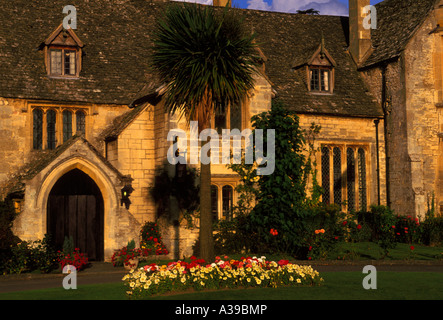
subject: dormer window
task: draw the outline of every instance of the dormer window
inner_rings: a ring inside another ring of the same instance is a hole
[[[331,87],[330,85],[331,73],[331,69],[322,67],[315,66],[311,66],[309,69],[310,75],[310,91],[326,92],[326,93],[330,92]]]
[[[74,49],[57,49],[49,49],[50,69],[49,74],[53,76],[77,76],[77,68],[76,55],[77,51]]]
[[[64,29],[61,24],[42,45],[44,45],[46,67],[48,76],[56,78],[75,78],[79,77],[81,66],[81,60],[83,44],[72,29]]]
[[[322,37],[321,43],[315,52],[309,59],[301,58],[302,59],[297,58],[293,63],[293,68],[296,69],[304,66],[306,69],[306,75],[307,79],[306,83],[308,91],[314,94],[332,94],[334,89],[335,71],[336,64],[334,60],[325,48],[323,35]]]
[[[322,44],[320,47],[312,57],[308,63],[308,72],[309,80],[308,84],[310,92],[315,93],[332,93],[334,88],[334,73],[335,63]]]

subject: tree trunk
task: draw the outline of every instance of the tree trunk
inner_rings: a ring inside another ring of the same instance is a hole
[[[212,221],[211,198],[211,164],[205,164],[201,163],[200,182],[200,240],[200,258],[204,259],[206,262],[210,263],[214,262],[215,257],[214,248],[213,234]]]

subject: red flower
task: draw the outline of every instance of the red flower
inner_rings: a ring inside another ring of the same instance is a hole
[[[412,250],[416,249],[415,248],[415,247],[411,245],[410,248]]]
[[[343,221],[342,224],[343,226],[347,224],[347,221]]]
[[[287,265],[289,262],[288,260],[281,260],[277,262],[279,263],[278,264],[281,266]]]
[[[357,227],[357,229],[361,229],[363,227],[359,224]]]
[[[278,231],[275,229],[271,228],[270,231],[270,233],[274,236],[278,235]]]

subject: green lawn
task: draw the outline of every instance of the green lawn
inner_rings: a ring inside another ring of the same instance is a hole
[[[225,290],[219,291],[190,293],[155,297],[151,300],[443,300],[443,273],[403,272],[377,272],[377,290],[365,290],[361,284],[366,274],[359,272],[325,272],[321,274],[325,281],[324,285],[317,287],[292,287],[276,288]],[[61,288],[32,291],[5,293],[0,294],[0,300],[85,300],[127,300],[124,290],[123,283],[91,285],[80,286],[75,290],[65,290]]]
[[[377,243],[369,242],[348,243],[342,242],[334,250],[330,252],[329,257],[330,259],[351,260],[378,260],[382,258],[382,250]],[[410,244],[398,243],[394,249],[390,249],[388,255],[383,260],[443,260],[443,247],[434,247],[415,244],[413,251]]]
[[[273,289],[269,288],[259,289],[245,289],[190,293],[155,297],[151,300],[306,300],[370,300],[374,299],[383,300],[443,300],[443,273],[403,272],[378,272],[378,290],[365,290],[362,285],[363,278],[367,275],[360,272],[325,272],[320,275],[326,280],[322,287],[290,287]],[[64,290],[63,287],[45,290],[5,293],[0,293],[0,300],[127,300],[123,282],[117,283],[79,286],[77,290]],[[330,255],[330,259],[361,260],[379,260],[382,254],[377,244],[368,242],[360,243],[342,243]],[[443,248],[415,245],[415,249],[411,252],[409,244],[398,244],[396,248],[391,250],[385,261],[396,260],[441,260],[443,256]],[[267,260],[293,259],[279,255],[266,255]],[[156,260],[142,263],[151,263],[166,264],[170,260]],[[229,255],[229,259],[240,259],[241,255]],[[244,256],[254,256],[251,254],[244,254]]]

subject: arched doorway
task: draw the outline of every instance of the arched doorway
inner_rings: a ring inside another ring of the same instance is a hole
[[[78,169],[73,169],[62,176],[54,185],[48,197],[47,210],[47,233],[51,235],[54,242],[55,247],[61,251],[65,237],[72,236],[75,246],[88,255],[89,260],[94,261],[100,261],[104,259],[104,207],[103,198],[99,188],[92,178],[82,171]]]

